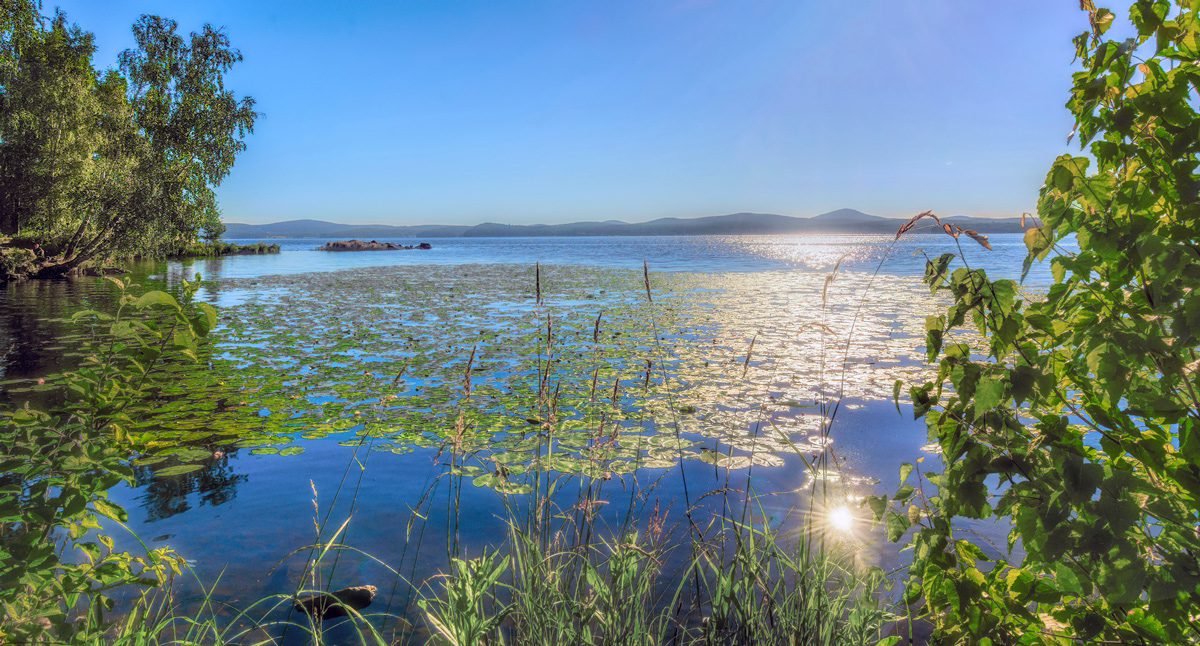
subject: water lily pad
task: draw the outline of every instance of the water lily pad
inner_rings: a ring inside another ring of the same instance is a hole
[[[174,476],[188,473],[200,470],[203,466],[199,464],[186,464],[182,465],[176,465],[167,467],[154,471],[155,476],[161,477]]]

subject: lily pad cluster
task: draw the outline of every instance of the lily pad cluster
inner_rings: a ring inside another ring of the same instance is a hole
[[[843,272],[835,281],[816,273],[761,272],[750,274],[650,274],[650,301],[642,272],[584,267],[542,267],[498,264],[377,268],[221,281],[214,291],[241,304],[225,308],[209,367],[223,380],[201,406],[210,415],[231,407],[255,413],[239,444],[259,452],[296,451],[299,446],[277,447],[288,439],[337,435],[345,443],[371,442],[375,449],[404,452],[423,446],[476,457],[460,470],[502,490],[511,477],[533,469],[602,475],[676,464],[682,455],[729,467],[781,464],[780,453],[829,448],[821,404],[836,399],[890,399],[895,379],[915,380],[926,375],[918,348],[924,317],[937,306],[913,280]]]
[[[293,455],[302,452],[303,441],[325,438],[402,454],[422,447],[470,458],[454,460],[454,470],[501,491],[520,491],[516,476],[531,471],[554,471],[606,477],[639,468],[667,468],[682,459],[699,459],[727,468],[782,465],[783,454],[831,451],[828,416],[831,401],[890,400],[896,379],[914,382],[930,377],[919,346],[925,319],[939,305],[911,278],[850,272],[654,273],[590,267],[492,264],[447,266],[402,266],[224,280],[206,286],[207,297],[218,302],[218,327],[195,351],[201,361],[165,364],[125,428],[140,450],[133,460],[140,473],[187,478],[244,450],[257,454]],[[13,389],[54,389],[55,384],[16,383]]]

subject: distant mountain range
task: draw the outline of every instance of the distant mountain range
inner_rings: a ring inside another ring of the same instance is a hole
[[[375,225],[349,225],[313,220],[296,220],[260,225],[227,223],[224,237],[231,239],[254,238],[357,238],[361,239],[396,238],[558,236],[720,235],[765,234],[800,234],[895,233],[908,219],[873,216],[853,209],[841,209],[807,218],[772,214],[744,213],[694,218],[663,218],[641,223],[628,223],[616,220],[600,222],[590,221],[548,225],[511,225],[492,223],[473,225],[427,225],[405,226]],[[1019,218],[1001,218],[947,217],[942,220],[951,221],[965,229],[973,229],[981,233],[1011,233],[1024,231]]]

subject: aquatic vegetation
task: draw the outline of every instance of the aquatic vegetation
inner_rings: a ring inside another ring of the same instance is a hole
[[[808,466],[807,491],[838,489],[837,498],[858,499],[873,481],[846,471],[834,455],[838,442],[829,432],[839,404],[890,398],[895,375],[921,376],[926,370],[913,343],[926,309],[937,306],[901,278],[794,274],[711,275],[511,265],[466,265],[446,267],[398,267],[221,281],[203,289],[239,302],[189,320],[213,334],[177,346],[183,361],[164,357],[124,410],[120,431],[127,463],[112,467],[145,483],[147,518],[164,518],[185,509],[188,492],[198,492],[200,504],[227,501],[241,477],[228,468],[232,454],[295,456],[309,439],[337,442],[360,451],[425,452],[439,457],[452,508],[464,483],[494,490],[518,509],[531,498],[569,517],[590,517],[571,534],[571,550],[592,554],[571,573],[583,601],[634,571],[643,583],[641,615],[620,614],[621,620],[638,618],[637,635],[693,630],[662,614],[663,586],[689,571],[695,585],[684,595],[695,603],[688,622],[724,610],[700,607],[721,596],[699,583],[723,572],[724,546],[770,529],[770,521],[674,537],[672,550],[690,550],[692,560],[661,570],[644,559],[646,532],[632,539],[633,506],[623,528],[596,526],[603,482],[615,480],[645,500],[656,477],[692,459],[725,471],[725,491],[696,492],[687,504],[689,519],[724,519],[740,494],[730,495],[730,472],[782,465],[786,455],[798,455]],[[606,610],[580,606],[573,627],[601,640],[630,632],[630,626],[612,623],[620,588]],[[454,595],[475,566],[459,552],[457,508],[447,510],[447,559]],[[82,328],[63,348],[87,338],[99,343],[114,336],[99,311],[74,319]],[[542,551],[569,537],[550,532],[548,519],[512,516],[511,523],[537,537]],[[515,537],[492,565],[508,586],[522,580]],[[48,376],[43,384],[9,381],[10,393],[35,395],[71,387],[70,375]],[[754,630],[744,610],[707,639],[740,639]],[[795,582],[798,573],[774,562],[799,553],[769,556],[780,585]],[[450,631],[449,610],[428,596],[426,612]],[[788,606],[773,592],[755,602],[760,612]],[[574,479],[581,498],[563,498],[558,477]],[[747,317],[746,303],[768,303],[774,316]],[[416,503],[409,524],[428,515],[431,499]],[[461,628],[471,634],[496,628],[500,623]],[[521,595],[506,597],[518,621]]]
[[[532,268],[512,264],[448,267],[393,267],[224,281],[220,293],[252,293],[246,302],[223,310],[220,340],[212,350],[210,365],[221,384],[212,393],[157,412],[143,423],[176,426],[199,407],[218,415],[215,428],[230,405],[259,414],[239,444],[263,453],[291,437],[315,438],[348,430],[374,437],[377,450],[404,451],[417,447],[445,448],[475,455],[477,463],[461,467],[491,487],[503,482],[487,464],[500,460],[510,476],[531,469],[628,471],[639,466],[670,466],[683,454],[715,462],[714,452],[736,450],[736,464],[776,464],[787,443],[759,427],[768,418],[793,441],[806,441],[828,423],[815,404],[835,398],[884,399],[897,375],[914,380],[926,371],[913,347],[930,301],[901,279],[878,278],[868,306],[860,309],[865,281],[854,274],[829,284],[816,275],[775,273],[729,276],[686,274],[651,275],[656,303],[647,303],[636,272],[566,267]],[[535,459],[539,434],[551,439],[552,454]],[[771,309],[771,317],[748,317],[746,303]],[[820,307],[823,291],[830,304]]]
[[[456,468],[480,485],[514,493],[528,489],[519,476],[541,469],[599,475],[669,467],[682,459],[700,459],[726,469],[777,465],[800,445],[817,452],[831,448],[828,426],[837,409],[827,403],[890,399],[894,381],[929,378],[918,344],[923,320],[937,305],[904,278],[843,273],[835,279],[809,273],[655,274],[593,268],[464,265],[444,267],[392,267],[220,281],[207,289],[241,303],[222,308],[217,334],[193,350],[205,369],[169,361],[124,428],[141,449],[132,464],[164,478],[202,471],[233,451],[292,456],[304,450],[296,441],[332,436],[371,437],[374,450],[402,453],[421,447],[464,454]],[[52,376],[40,384],[21,379],[3,382],[10,396],[51,391],[62,386]],[[771,311],[770,316],[752,316],[749,304]],[[78,335],[61,340],[65,348],[81,340]],[[646,285],[652,286],[655,302],[646,300]]]
[[[525,266],[464,266],[303,275],[255,280],[252,299],[218,313],[204,303],[174,319],[189,325],[193,336],[163,332],[164,343],[186,360],[154,355],[155,379],[144,379],[124,399],[109,462],[96,474],[94,498],[124,474],[147,484],[150,518],[177,513],[187,491],[200,491],[218,504],[239,480],[227,467],[229,456],[240,451],[285,456],[302,452],[296,438],[325,438],[368,450],[402,452],[423,449],[442,455],[451,503],[464,482],[487,487],[514,501],[529,493],[537,503],[515,501],[507,554],[494,563],[474,563],[457,552],[458,520],[445,527],[451,577],[444,594],[466,595],[478,568],[516,587],[523,579],[517,534],[538,537],[537,549],[548,550],[570,538],[571,550],[589,555],[570,573],[581,605],[571,627],[605,644],[631,632],[644,641],[662,641],[668,633],[699,636],[687,622],[733,610],[701,609],[720,597],[724,545],[771,531],[767,524],[675,537],[671,549],[654,532],[595,526],[603,482],[634,472],[662,472],[692,458],[726,471],[783,464],[783,454],[813,454],[810,487],[869,485],[869,481],[834,469],[823,457],[832,451],[830,400],[844,387],[864,398],[882,398],[878,379],[858,379],[878,363],[863,359],[907,338],[901,319],[828,305],[837,282],[816,280],[732,281],[722,277],[535,267],[532,290]],[[156,331],[161,323],[117,327],[102,311],[75,316],[92,346]],[[662,587],[689,573],[697,587],[684,595],[695,604],[683,624],[663,612]],[[444,636],[494,631],[504,620],[463,627],[435,597],[426,597],[426,612]],[[741,315],[744,300],[758,298],[757,290],[772,290],[789,315],[771,325]],[[708,643],[760,633],[744,614],[709,626]],[[573,534],[551,533],[549,517],[517,517],[519,505],[531,505],[579,520]],[[800,553],[766,551],[779,585],[792,585],[802,571],[774,563]],[[730,494],[711,492],[722,511],[688,502],[688,518],[725,518]],[[777,587],[755,602],[763,613],[787,608],[794,593]],[[691,562],[661,570],[651,551],[680,550],[690,545]],[[874,334],[862,347],[839,345],[833,324]],[[70,373],[12,390],[63,389],[78,396]],[[520,603],[541,604],[513,588],[511,621],[536,622]],[[564,507],[558,477],[575,478],[582,497]],[[179,307],[162,292],[151,292],[144,304]],[[153,552],[171,572],[180,564],[165,547]],[[808,353],[815,346],[822,355],[850,356],[845,368]],[[648,492],[634,477],[626,523],[633,523],[633,491]],[[221,293],[248,288],[239,281],[225,281]],[[185,283],[185,304],[200,284]],[[895,364],[899,370],[920,370],[914,361]],[[96,408],[96,402],[85,398],[70,406]],[[836,296],[850,301],[863,295],[849,290]],[[801,305],[814,297],[820,304],[811,312]],[[291,622],[274,616],[262,625]],[[760,547],[784,538],[772,534]],[[130,349],[131,362],[146,359]]]

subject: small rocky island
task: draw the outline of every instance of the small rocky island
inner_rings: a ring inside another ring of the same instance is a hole
[[[362,251],[387,250],[432,249],[431,244],[423,242],[417,245],[399,245],[387,242],[379,242],[375,240],[366,241],[355,239],[341,240],[331,241],[317,248],[317,250],[332,251]]]

